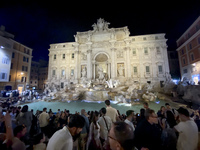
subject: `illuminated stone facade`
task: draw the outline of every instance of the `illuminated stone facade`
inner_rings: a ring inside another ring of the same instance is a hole
[[[130,36],[130,33],[128,27],[114,28],[110,28],[108,27],[110,23],[100,18],[96,23],[92,25],[93,28],[94,29],[86,32],[78,32],[74,36],[75,42],[58,43],[54,44],[50,44],[49,55],[49,59],[48,82],[57,84],[62,88],[67,84],[71,82],[76,83],[80,83],[83,78],[88,81],[92,81],[94,82],[100,78],[99,70],[102,70],[105,80],[113,79],[114,80],[119,80],[122,84],[126,84],[130,81],[137,81],[141,83],[154,83],[159,82],[161,83],[166,80],[165,75],[169,73],[169,68],[167,52],[167,47],[166,43],[165,34],[154,34],[148,35]]]

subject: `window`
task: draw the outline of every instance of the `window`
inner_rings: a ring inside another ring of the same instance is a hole
[[[74,59],[74,53],[72,53],[72,59]]]
[[[56,54],[54,54],[54,60],[56,60]]]
[[[63,59],[65,59],[65,54],[63,54]]]
[[[198,44],[200,44],[200,37],[198,37]]]
[[[26,58],[27,57],[23,56],[23,61],[26,62]]]
[[[134,65],[133,70],[134,74],[137,74],[137,67],[135,66]]]
[[[189,46],[189,49],[192,49],[192,44],[190,42]]]
[[[61,88],[64,88],[64,84],[65,83],[61,82]]]
[[[65,45],[62,46],[65,47]]]
[[[62,77],[65,76],[65,70],[63,70],[62,69],[61,74]]]
[[[13,69],[13,63],[11,63],[11,65],[10,69]]]
[[[148,48],[146,46],[144,49],[144,54],[147,55],[148,55]]]
[[[26,48],[24,48],[24,53],[26,53]]]
[[[7,73],[3,73],[5,72],[1,73],[0,74],[0,79],[5,80],[7,79]]]
[[[192,37],[191,36],[190,32],[189,34],[188,32],[188,38]]]
[[[136,48],[133,48],[133,52],[132,50],[133,55],[136,55]]]
[[[183,64],[185,65],[186,64],[185,59],[184,57],[183,59]]]
[[[13,51],[12,55],[12,58],[15,58],[15,53]]]
[[[26,82],[26,77],[21,77],[21,82]]]
[[[53,70],[52,75],[55,76],[56,72],[57,71]]]
[[[71,69],[71,76],[75,75],[74,74],[74,69]]]
[[[25,71],[24,66],[22,66],[22,71]]]
[[[160,47],[156,47],[156,50],[157,54],[161,54]]]
[[[11,81],[11,75],[9,75],[9,81]]]
[[[185,69],[184,68],[183,73],[187,73],[187,69]]]
[[[181,50],[183,56],[184,53],[184,49]]]
[[[146,66],[146,73],[149,74],[150,72],[150,67],[148,66]]]
[[[135,41],[135,38],[133,38],[132,41]]]
[[[163,73],[163,70],[162,65],[159,65],[158,68],[159,73]]]
[[[158,36],[155,36],[155,40],[158,40]]]
[[[27,58],[26,61],[29,62],[29,58]]]
[[[146,37],[143,37],[143,40],[146,40]]]
[[[191,54],[190,57],[191,55],[191,60],[194,61],[194,54],[192,52]]]
[[[3,56],[2,59],[2,64],[9,64],[9,57],[5,56]]]

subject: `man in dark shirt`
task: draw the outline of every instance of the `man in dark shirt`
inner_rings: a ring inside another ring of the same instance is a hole
[[[135,144],[138,149],[144,148],[148,148],[150,150],[160,150],[161,148],[161,129],[157,126],[158,122],[158,120],[157,116],[154,111],[155,110],[149,109],[145,111],[145,119],[136,127],[135,132]]]

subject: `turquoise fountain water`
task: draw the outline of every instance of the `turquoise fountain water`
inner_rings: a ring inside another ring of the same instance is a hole
[[[41,110],[45,107],[46,107],[48,112],[51,108],[53,112],[57,112],[58,109],[63,110],[65,109],[70,110],[71,113],[79,112],[82,110],[80,109],[85,109],[87,111],[92,111],[96,110],[98,111],[103,107],[105,107],[105,103],[103,102],[92,102],[81,100],[83,101],[77,100],[79,101],[61,102],[49,102],[41,101],[25,104],[29,106],[29,110],[32,109],[34,110],[34,114],[37,110]],[[141,104],[132,106],[129,104],[121,104],[123,103],[118,104],[117,105],[115,101],[111,101],[111,106],[117,109],[122,115],[124,112],[124,115],[126,111],[131,109],[135,111],[135,113],[139,113],[140,109],[144,107],[143,106],[142,101]],[[153,102],[149,102],[149,107],[157,112],[160,108],[160,107],[165,105],[166,101],[168,104],[169,102],[171,106],[177,108],[179,107],[177,103],[175,103],[167,101],[157,99],[157,100]],[[22,104],[21,106],[23,106]]]

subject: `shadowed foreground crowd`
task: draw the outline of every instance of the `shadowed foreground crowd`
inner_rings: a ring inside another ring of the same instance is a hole
[[[38,111],[33,115],[33,110],[29,111],[27,105],[23,106],[23,108],[19,107],[12,107],[4,108],[0,107],[0,149],[24,150],[26,149],[43,150],[111,150],[171,150],[196,150],[200,148],[199,145],[199,111],[197,110],[190,114],[186,108],[181,107],[177,110],[173,109],[167,102],[157,113],[155,111],[148,107],[148,103],[144,103],[144,108],[141,108],[140,113],[135,114],[133,110],[127,110],[125,114],[120,115],[119,111],[112,107],[109,100],[105,100],[105,104],[106,108],[102,108],[98,111],[92,111],[86,112],[83,108],[81,111],[71,115],[69,110],[60,111],[53,113],[50,108],[47,113],[47,108],[43,108],[42,112]]]

